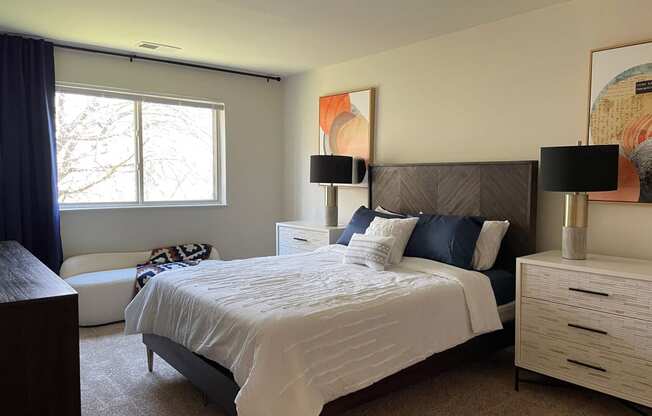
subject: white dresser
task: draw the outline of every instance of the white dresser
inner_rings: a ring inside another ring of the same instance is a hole
[[[595,255],[589,255],[587,260],[565,260],[557,250],[537,254],[517,259],[516,366],[606,393],[636,403],[652,407],[652,262],[641,260]]]
[[[300,221],[290,221],[276,223],[276,254],[281,255],[302,253],[312,251],[320,247],[335,243],[345,229],[344,225],[331,227],[317,224]]]

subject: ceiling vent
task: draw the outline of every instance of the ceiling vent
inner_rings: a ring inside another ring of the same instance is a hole
[[[176,46],[163,44],[154,42],[142,41],[136,45],[140,48],[151,50],[169,50],[167,51],[181,50],[182,48]]]

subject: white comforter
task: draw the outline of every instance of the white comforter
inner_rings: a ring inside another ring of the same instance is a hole
[[[342,264],[343,246],[332,245],[307,254],[228,261],[205,261],[195,267],[165,272],[150,281],[126,309],[126,334],[151,333],[166,337],[230,369],[241,389],[235,400],[239,416],[317,416],[325,403],[362,388],[430,356],[464,342],[476,335],[502,328],[489,280],[482,274],[423,259],[405,257],[401,264],[383,272],[377,272],[363,266]]]

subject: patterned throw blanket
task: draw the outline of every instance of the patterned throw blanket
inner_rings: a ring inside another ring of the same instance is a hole
[[[137,266],[136,292],[140,291],[151,278],[165,271],[173,270],[197,265],[203,260],[207,259],[211,255],[212,247],[210,244],[202,244],[194,243],[153,249],[147,262]]]

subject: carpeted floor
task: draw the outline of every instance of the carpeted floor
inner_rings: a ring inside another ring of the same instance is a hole
[[[632,416],[636,414],[614,399],[585,389],[522,384],[520,393],[513,391],[513,350],[506,350],[498,353],[489,360],[469,365],[443,374],[347,412],[345,416],[392,416],[396,415],[417,416],[454,415],[567,415],[571,416],[592,415]],[[82,409],[84,416],[200,416],[223,416],[218,408],[212,405],[204,406],[199,392],[182,376],[161,359],[156,356],[154,373],[147,373],[145,349],[139,336],[124,336],[122,324],[80,329]]]

